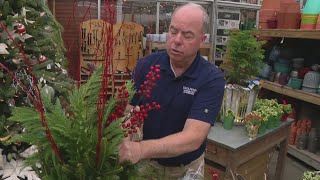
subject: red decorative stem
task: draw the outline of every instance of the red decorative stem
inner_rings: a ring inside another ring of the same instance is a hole
[[[23,89],[26,92],[30,98],[33,104],[36,108],[39,114],[40,114],[42,126],[45,127],[45,130],[47,138],[49,141],[54,151],[58,156],[63,163],[63,158],[60,151],[55,142],[52,136],[46,121],[43,109],[43,105],[39,89],[33,87],[36,92],[35,97],[31,94],[27,88],[21,81],[17,79],[9,69],[1,63],[0,62],[0,67],[4,68],[8,73]],[[37,88],[36,81],[34,86],[36,86]]]
[[[96,166],[98,166],[100,162],[100,157],[101,145],[103,130],[103,120],[105,108],[105,106],[107,102],[108,80],[109,68],[112,61],[113,55],[113,24],[111,20],[110,25],[111,26],[106,26],[106,24],[104,24],[104,28],[106,29],[105,40],[106,44],[105,47],[102,47],[105,51],[104,69],[102,79],[101,90],[100,88],[97,105],[98,121],[98,134],[96,148]],[[111,7],[111,5],[110,1],[105,1],[105,5],[104,8],[108,8],[109,11],[104,12],[108,12],[110,17],[114,17],[114,8]]]
[[[35,94],[34,98],[33,96],[29,91],[25,85],[15,77],[11,71],[1,63],[0,62],[0,66],[4,68],[15,81],[20,84],[20,85],[29,96],[32,101],[33,104],[37,110],[40,115],[41,119],[42,126],[46,128],[45,129],[46,135],[54,151],[60,159],[62,163],[64,161],[60,151],[53,138],[48,126],[46,122],[46,119],[44,114],[43,105],[39,88],[38,87],[37,80],[35,76],[32,72],[32,68],[27,58],[21,45],[14,40],[10,34],[5,26],[5,25],[0,22],[1,26],[6,32],[9,37],[16,45],[19,49],[24,58],[24,62],[25,62],[27,66],[27,70],[31,76],[33,80],[33,84],[32,85]]]

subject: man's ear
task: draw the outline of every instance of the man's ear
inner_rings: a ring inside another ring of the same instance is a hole
[[[206,35],[203,35],[201,39],[201,43],[204,43],[207,37]]]

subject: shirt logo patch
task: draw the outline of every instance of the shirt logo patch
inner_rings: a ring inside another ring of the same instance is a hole
[[[197,91],[197,89],[192,88],[184,86],[183,87],[183,93],[185,94],[194,95]]]

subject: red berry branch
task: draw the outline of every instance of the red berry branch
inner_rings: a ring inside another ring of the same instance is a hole
[[[155,81],[160,78],[160,65],[156,65],[154,66],[150,66],[150,70],[146,76],[146,80],[140,85],[140,89],[137,93],[143,97],[144,96],[148,99],[152,98],[151,97],[151,89],[155,87],[156,85]]]
[[[125,84],[118,89],[118,93],[115,99],[117,102],[117,103],[113,112],[109,115],[107,120],[106,122],[106,126],[109,126],[112,121],[116,120],[120,117],[124,117],[125,115],[124,116],[125,109],[127,105],[129,96],[130,96],[128,90],[127,91]]]
[[[157,103],[153,101],[150,105],[150,103],[146,103],[145,105],[135,106],[122,122],[122,128],[128,130],[128,134],[136,133],[138,128],[140,128],[144,122],[145,118],[149,117],[148,116],[148,112],[155,109],[160,109],[160,105]],[[152,98],[151,97],[151,93],[152,89],[156,86],[156,80],[160,78],[160,65],[150,66],[150,70],[146,76],[146,80],[140,85],[140,89],[136,92],[140,95],[140,100],[144,97],[148,99]]]

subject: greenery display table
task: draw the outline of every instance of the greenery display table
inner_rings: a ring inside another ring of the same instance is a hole
[[[211,129],[207,138],[208,146],[205,155],[206,164],[205,169],[205,179],[214,179],[212,174],[218,174],[220,179],[232,179],[232,175],[240,175],[246,179],[264,179],[267,173],[271,153],[275,146],[279,145],[279,152],[276,169],[275,178],[267,177],[273,179],[278,180],[282,179],[283,171],[285,163],[285,159],[287,151],[290,128],[290,123],[294,120],[287,120],[277,127],[266,131],[265,133],[259,135],[254,139],[249,139],[246,133],[245,126],[235,126],[230,130],[224,130],[222,123],[216,123]]]

